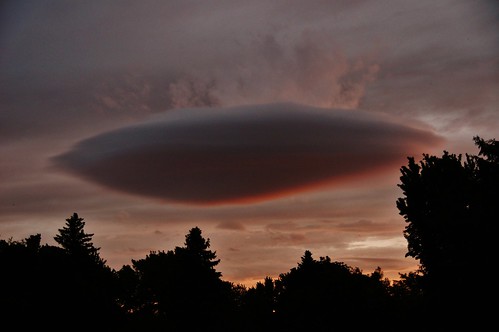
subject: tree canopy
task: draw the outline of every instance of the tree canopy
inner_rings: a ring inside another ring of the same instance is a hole
[[[438,303],[450,306],[457,310],[471,310],[471,303],[478,302],[491,291],[482,281],[483,275],[472,271],[490,264],[497,258],[497,247],[494,243],[499,219],[499,143],[494,140],[485,140],[477,136],[473,139],[479,150],[478,155],[457,155],[444,151],[441,157],[424,154],[422,159],[418,164],[411,156],[407,165],[401,168],[400,187],[405,195],[397,200],[397,207],[407,223],[404,232],[408,245],[407,255],[419,259],[425,290],[438,299]]]
[[[85,222],[76,212],[70,216],[54,238],[58,246],[42,244],[42,234],[33,234],[22,240],[0,239],[0,312],[4,324],[35,328],[59,326],[69,329],[88,329],[109,328],[120,331],[289,331],[329,331],[340,330],[363,331],[398,331],[446,330],[468,326],[475,330],[488,326],[495,318],[493,303],[497,298],[497,284],[492,273],[488,271],[497,256],[495,241],[499,211],[499,145],[496,141],[473,137],[480,152],[476,155],[457,155],[444,151],[441,157],[425,154],[419,162],[409,156],[407,166],[402,166],[399,186],[403,193],[396,205],[406,224],[403,235],[407,241],[407,255],[420,262],[419,270],[400,275],[400,279],[391,281],[384,277],[380,266],[368,274],[341,261],[334,261],[328,256],[315,258],[310,250],[306,250],[295,266],[273,278],[268,276],[251,288],[224,280],[217,268],[220,261],[199,227],[193,227],[186,233],[184,245],[167,250],[150,251],[144,258],[134,259],[117,271],[107,265],[92,242],[93,234],[85,232]]]

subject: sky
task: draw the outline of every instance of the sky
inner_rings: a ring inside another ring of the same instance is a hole
[[[93,242],[110,267],[117,269],[156,250],[170,250],[183,245],[189,229],[198,226],[221,261],[217,268],[225,280],[250,286],[270,275],[273,279],[295,267],[306,249],[317,259],[326,256],[371,274],[378,266],[391,281],[417,268],[418,261],[406,256],[407,242],[402,234],[406,224],[396,208],[396,200],[403,195],[399,187],[400,168],[407,164],[407,156],[420,160],[423,154],[478,154],[472,138],[499,139],[499,4],[495,1],[442,0],[316,1],[281,0],[171,1],[26,1],[2,1],[0,12],[0,238],[18,240],[40,233],[44,244],[56,245],[53,238],[74,212],[84,219],[86,233],[94,233]]]

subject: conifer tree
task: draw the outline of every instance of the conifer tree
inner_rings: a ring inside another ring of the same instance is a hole
[[[177,250],[182,249],[188,253],[200,259],[200,263],[205,266],[210,268],[214,268],[220,261],[220,259],[217,259],[216,252],[209,250],[210,246],[210,239],[205,239],[202,235],[202,230],[198,227],[193,227],[185,237],[185,248],[177,248]]]
[[[105,262],[100,258],[99,253],[100,248],[95,247],[92,242],[92,238],[94,234],[86,233],[84,231],[85,224],[84,219],[79,217],[77,213],[74,213],[71,217],[66,219],[66,223],[64,227],[58,230],[60,233],[53,238],[70,256],[79,260],[89,258],[95,262],[103,265]]]

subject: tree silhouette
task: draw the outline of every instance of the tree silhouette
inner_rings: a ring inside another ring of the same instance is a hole
[[[21,241],[7,240],[0,240],[0,314],[3,324],[16,321],[20,317],[19,313],[24,311],[30,313],[34,312],[38,302],[38,295],[34,275],[36,275],[37,257],[39,246],[34,245],[41,234],[36,234],[27,239]],[[30,246],[25,245],[29,240]]]
[[[0,307],[3,324],[17,324],[22,323],[25,328],[46,327],[56,324],[66,324],[71,327],[75,323],[81,321],[78,326],[83,327],[100,321],[104,324],[107,319],[111,319],[117,324],[116,316],[112,315],[113,301],[105,296],[113,283],[102,284],[102,274],[97,274],[95,270],[90,273],[88,266],[82,267],[75,263],[68,254],[62,248],[46,245],[40,245],[41,235],[37,234],[20,241],[0,241],[0,264],[1,268],[0,279],[1,294]]]
[[[235,309],[232,293],[232,284],[221,279],[221,273],[213,268],[220,262],[216,257],[216,253],[210,250],[210,240],[202,237],[202,231],[197,227],[193,227],[185,237],[185,246],[166,251],[151,251],[144,259],[132,260],[132,266],[124,266],[118,273],[122,282],[134,285],[135,293],[123,296],[124,305],[136,320],[140,326],[158,326],[163,325],[174,331],[186,330],[231,331]],[[134,277],[132,271],[137,275]]]
[[[342,262],[333,262],[329,256],[314,259],[311,251],[306,250],[297,265],[275,279],[268,277],[249,288],[223,280],[222,275],[216,268],[220,261],[199,227],[192,227],[185,236],[184,245],[167,251],[152,251],[142,259],[133,260],[118,271],[109,268],[92,242],[93,235],[85,232],[83,219],[74,213],[54,238],[60,246],[42,245],[40,233],[18,241],[0,239],[0,315],[5,326],[22,322],[24,328],[62,326],[67,329],[92,329],[107,328],[120,331],[290,331],[384,330],[393,331],[449,330],[466,327],[479,331],[494,322],[494,307],[488,305],[497,299],[497,286],[493,273],[479,274],[477,270],[487,271],[497,256],[496,234],[499,211],[499,144],[495,141],[473,137],[480,153],[463,157],[444,151],[441,157],[425,154],[419,163],[408,157],[408,165],[401,167],[400,187],[405,195],[395,202],[407,224],[403,234],[408,243],[406,256],[416,257],[420,264],[418,271],[402,274],[392,285],[379,266],[369,275]]]
[[[379,268],[370,276],[363,274],[360,269],[351,267],[341,262],[332,262],[329,256],[322,257],[318,260],[313,259],[311,251],[306,250],[297,267],[293,268],[287,273],[281,274],[275,283],[276,293],[276,315],[281,327],[288,331],[328,331],[348,329],[353,330],[365,329],[387,321],[389,295],[386,281],[382,278],[383,274]],[[363,316],[362,320],[355,319]]]
[[[485,303],[484,299],[498,293],[484,285],[480,275],[465,272],[478,266],[485,267],[497,257],[497,248],[494,244],[499,212],[497,201],[499,194],[499,144],[494,140],[484,140],[477,136],[474,140],[480,151],[478,156],[465,154],[467,158],[444,151],[441,157],[424,154],[422,160],[418,163],[410,156],[408,165],[402,167],[399,187],[403,190],[404,197],[397,199],[397,207],[407,223],[404,234],[408,242],[408,251],[406,255],[419,259],[423,279],[420,284],[434,303],[434,308],[446,306],[452,314],[445,317],[439,317],[442,322],[459,313],[461,317],[483,318],[487,308],[479,305]]]
[[[301,258],[301,262],[299,263],[298,264],[298,268],[302,269],[306,269],[310,268],[314,265],[315,261],[312,256],[312,255],[311,251],[307,250],[306,250]]]
[[[239,331],[274,331],[278,328],[275,312],[276,291],[273,278],[266,276],[263,282],[257,282],[255,286],[246,290],[242,298],[242,303],[241,307],[242,313],[241,318],[244,324],[239,327]]]
[[[100,258],[99,253],[100,248],[94,247],[92,240],[93,234],[85,233],[84,228],[85,224],[84,219],[79,217],[75,212],[72,216],[66,219],[66,223],[64,227],[58,230],[60,232],[53,239],[71,256],[76,259],[86,259],[88,258],[99,264],[104,265],[105,261]]]
[[[59,320],[74,321],[82,321],[81,326],[91,326],[96,323],[103,324],[116,324],[120,322],[121,311],[116,304],[116,298],[118,293],[117,278],[116,272],[107,266],[105,260],[101,259],[99,253],[100,248],[96,248],[91,241],[94,234],[86,233],[84,229],[85,225],[84,219],[79,217],[76,212],[66,220],[65,225],[53,239],[62,247],[63,255],[55,255],[52,249],[44,258],[44,264],[48,269],[43,272],[58,281],[58,285],[52,284],[57,296],[53,296],[54,301],[53,306],[59,310],[60,316]],[[64,303],[64,307],[60,307],[59,303]]]
[[[210,246],[210,239],[204,239],[202,236],[202,232],[199,227],[195,227],[191,229],[190,228],[189,232],[185,237],[184,247],[176,247],[175,250],[176,253],[181,255],[182,254],[186,255],[198,262],[199,266],[210,270],[216,275],[214,276],[220,277],[222,273],[214,271],[214,267],[219,264],[220,260],[217,259],[216,252],[209,250]]]

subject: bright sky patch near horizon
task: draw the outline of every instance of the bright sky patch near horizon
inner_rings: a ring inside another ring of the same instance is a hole
[[[155,250],[168,250],[182,244],[189,229],[198,225],[217,252],[224,279],[251,285],[267,276],[275,277],[295,266],[306,249],[316,257],[327,256],[370,273],[379,265],[390,279],[397,279],[398,273],[414,270],[417,262],[405,257],[406,243],[402,233],[405,223],[396,210],[399,170],[409,155],[419,159],[422,153],[478,153],[472,139],[475,134],[485,139],[499,138],[499,6],[496,1],[445,0],[441,1],[233,1],[4,1],[0,6],[0,159],[0,237],[18,240],[40,232],[43,243],[55,244],[53,238],[73,211],[85,219],[87,232],[95,233],[94,242],[109,265],[117,269]]]

